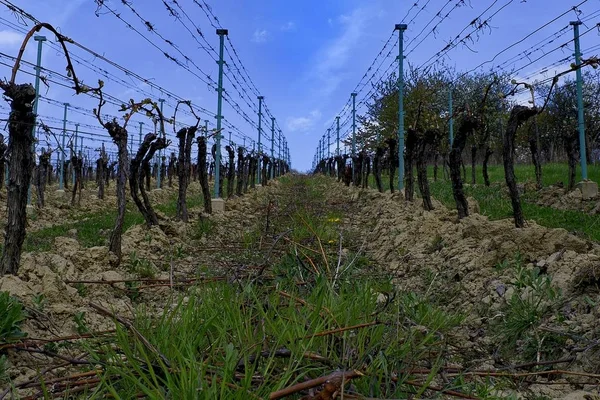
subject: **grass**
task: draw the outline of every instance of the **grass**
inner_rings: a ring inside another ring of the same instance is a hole
[[[428,299],[410,291],[398,291],[384,274],[372,274],[374,267],[360,257],[339,258],[340,222],[346,215],[341,205],[328,204],[325,194],[327,178],[282,179],[281,186],[286,195],[275,198],[278,206],[270,215],[271,227],[266,233],[261,220],[250,233],[238,232],[251,248],[264,253],[255,243],[272,243],[272,232],[288,232],[286,240],[280,240],[262,278],[236,278],[236,282],[218,281],[195,286],[184,293],[173,292],[159,314],[140,304],[135,311],[134,326],[152,346],[118,324],[116,337],[110,342],[87,341],[86,348],[95,364],[103,366],[101,385],[87,397],[126,399],[140,396],[152,399],[175,398],[237,399],[266,398],[274,391],[340,370],[360,370],[363,375],[352,381],[353,391],[381,398],[404,398],[422,395],[441,366],[449,360],[449,334],[464,322],[464,315],[455,311],[447,311]],[[428,366],[432,373],[418,376],[418,383],[410,369],[420,365]],[[214,235],[211,228],[201,224],[198,229],[202,235]],[[464,386],[470,394],[476,389]],[[386,301],[378,301],[384,292]]]
[[[24,244],[24,252],[44,251],[48,251],[52,248],[55,238],[62,236],[68,236],[68,232],[74,228],[77,232],[77,239],[83,247],[90,247],[106,245],[117,215],[117,211],[112,208],[90,214],[84,218],[74,223],[53,225],[33,232],[28,232]],[[144,219],[137,209],[131,203],[127,209],[125,216],[123,227],[123,232],[135,225],[144,223]],[[175,192],[165,203],[159,204],[154,204],[155,210],[163,213],[169,218],[175,217],[176,213],[177,199],[177,195]],[[194,195],[187,198],[188,208],[197,207],[203,205],[203,199],[201,195]],[[105,234],[98,234],[104,230]]]
[[[73,229],[77,230],[77,239],[83,247],[91,247],[105,245],[108,240],[109,232],[113,229],[115,221],[117,215],[116,210],[105,210],[105,211],[94,213],[82,220],[73,223],[50,226],[33,232],[29,232],[25,238],[24,247],[24,252],[44,251],[48,251],[52,248],[55,238],[61,236],[68,236],[68,232]],[[140,224],[144,222],[143,218],[139,212],[128,210],[125,215],[123,227],[124,231],[133,225]],[[100,234],[101,230],[107,232],[105,235]]]

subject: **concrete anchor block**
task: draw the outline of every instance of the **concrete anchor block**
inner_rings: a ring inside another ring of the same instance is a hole
[[[212,200],[211,198],[212,211],[215,212],[224,212],[225,210],[225,200],[224,200],[221,198],[213,198]]]
[[[580,182],[577,184],[577,188],[581,191],[583,200],[588,200],[594,198],[598,195],[598,184],[595,182],[589,180],[585,180],[585,181]]]

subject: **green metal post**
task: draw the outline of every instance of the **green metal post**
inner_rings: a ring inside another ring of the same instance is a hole
[[[404,49],[403,38],[404,32],[407,28],[407,24],[396,24],[394,29],[399,31],[399,54],[398,58],[399,70],[398,82],[399,104],[399,111],[398,116],[399,120],[398,135],[398,150],[399,166],[398,187],[401,191],[404,187],[404,141],[405,137],[404,122],[404,72],[403,74]]]
[[[139,137],[138,146],[141,147],[143,132],[143,127],[144,123],[143,122],[139,122]]]
[[[453,114],[453,87],[451,84],[449,91],[449,116],[450,114],[449,121],[449,141],[450,147],[452,147],[454,139],[454,135]]]
[[[329,158],[331,157],[330,144],[330,137],[331,131],[330,127],[327,131],[327,164],[326,162],[327,167],[327,171],[328,175],[330,173],[329,166]]]
[[[582,55],[580,45],[579,25],[583,23],[580,21],[574,21],[569,23],[574,27],[574,33],[576,69],[578,118],[579,141],[580,147],[580,157],[582,180],[588,180],[587,167],[587,158],[585,132],[584,110],[583,99],[583,88],[582,90],[583,81],[581,67],[581,57]]]
[[[283,138],[281,128],[278,132],[278,160],[280,161],[282,160],[281,153],[281,147]],[[280,175],[282,171],[278,171]]]
[[[218,86],[217,92],[218,92],[217,120],[216,148],[215,171],[214,198],[220,198],[219,186],[220,178],[221,150],[221,143],[222,113],[223,83],[223,67],[225,63],[224,58],[224,42],[225,36],[229,34],[227,29],[217,29],[216,32],[220,39],[220,44],[219,59],[218,63],[219,67]]]
[[[33,105],[33,113],[37,119],[38,100],[39,94],[39,89],[41,69],[42,53],[43,42],[47,40],[45,36],[35,35],[34,40],[38,42],[37,53],[37,61],[35,69],[36,72],[35,77],[35,85],[36,99]],[[32,127],[32,136],[34,137],[34,141],[32,144],[32,150],[34,155],[36,150],[35,135],[36,122],[34,119],[34,123]],[[28,197],[27,204],[31,204],[31,182],[29,182],[28,191]],[[4,177],[0,177],[1,180]],[[5,169],[8,171],[8,168]]]
[[[354,178],[355,174],[355,166],[354,159],[356,156],[356,99],[357,93],[353,93],[351,94],[352,98],[352,104],[353,108],[352,113],[352,166],[353,172],[352,170],[352,175]]]
[[[340,126],[339,121],[340,123],[340,118],[338,115],[336,118],[337,129],[336,136],[337,149],[336,147],[336,156],[340,156]]]
[[[78,135],[78,131],[79,123],[75,124],[74,143],[74,148],[72,151],[75,156],[77,156],[77,147]],[[72,173],[72,186],[75,186],[75,169],[73,166]]]
[[[64,150],[65,145],[66,131],[67,112],[69,104],[64,102],[64,112],[63,123],[62,140],[60,164],[59,173],[60,174],[59,179],[59,190],[64,190],[64,170],[65,158],[66,154]]]
[[[159,150],[158,158],[157,163],[158,163],[157,174],[157,188],[160,189],[161,187],[161,174],[162,154],[162,150]],[[165,100],[163,99],[159,99],[161,115],[165,115],[163,113],[163,107]],[[164,124],[163,122],[161,125],[161,133],[162,137],[165,137]]]
[[[80,124],[78,123],[76,123],[75,126],[75,150],[77,154],[79,154],[77,151],[78,144],[77,143],[78,133],[78,129]],[[81,137],[81,144],[82,146],[83,141],[83,137]],[[82,149],[81,146],[79,152],[81,152]]]
[[[271,116],[271,123],[272,121],[271,128],[271,166],[272,164],[271,173],[271,179],[275,178],[274,177],[274,143],[275,123],[275,118]]]
[[[208,135],[208,128],[209,120],[205,120],[204,122],[205,122],[204,131],[204,135],[207,139]]]
[[[262,122],[262,103],[264,99],[264,97],[262,96],[258,96],[259,103],[258,118],[258,167],[257,165],[258,171],[257,178],[258,180],[257,182],[259,186],[261,183],[261,144]]]

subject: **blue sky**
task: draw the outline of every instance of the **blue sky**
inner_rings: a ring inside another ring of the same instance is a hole
[[[419,46],[415,46],[439,20],[435,14],[446,4],[443,15],[460,0],[373,0],[369,1],[347,0],[296,1],[268,0],[209,0],[209,4],[223,27],[229,28],[229,37],[250,75],[287,138],[295,169],[304,170],[310,168],[317,142],[348,100],[353,90],[398,23],[410,12],[405,22],[412,21],[406,33],[406,43],[417,38],[407,49],[410,53],[405,62],[420,65],[440,50],[482,12],[490,7],[484,19],[497,12],[479,38],[468,46],[460,45],[449,52],[444,62],[460,70],[470,69],[583,0],[530,0],[464,1],[463,6],[456,8]],[[215,91],[185,70],[165,58],[163,54],[103,8],[96,17],[96,5],[90,0],[14,0],[14,4],[59,28],[62,33],[174,93],[214,113],[217,104]],[[175,18],[168,15],[162,0],[130,0],[131,4],[142,17],[152,23],[158,32],[171,41],[212,79],[217,79],[217,65]],[[577,16],[570,12],[485,66],[497,65],[557,32]],[[200,28],[211,45],[218,49],[218,35],[198,5],[202,0],[178,0],[177,2]],[[96,105],[91,98],[73,95],[72,91],[54,84],[42,87],[42,96],[90,109]],[[146,29],[132,12],[117,0],[105,2],[149,39],[178,58],[183,57]],[[161,93],[71,46],[73,53],[129,82],[134,87],[161,98]],[[538,77],[541,69],[571,54],[572,47],[568,46],[517,72],[517,76]],[[23,35],[4,23],[0,28],[0,52],[15,56]],[[225,103],[224,117],[247,136],[256,139],[256,130]],[[60,128],[63,109],[41,101],[39,113],[48,125]],[[43,66],[64,74],[65,62],[61,55],[51,47],[44,47]],[[132,89],[107,80],[106,92],[120,99],[139,99],[144,95]],[[594,13],[600,8],[600,0],[589,0],[578,8],[589,29],[600,20]],[[253,120],[257,119],[255,106],[249,107],[225,79],[227,93]],[[91,86],[102,76],[75,63],[77,74]],[[92,117],[69,110],[69,129],[74,122],[98,126]],[[89,127],[84,144],[93,149],[99,147],[102,132]],[[600,44],[598,32],[594,31],[582,37],[582,49]],[[571,39],[573,33],[569,30],[546,47],[545,51]],[[10,11],[0,7],[0,17],[13,22],[18,22]],[[34,62],[35,44],[32,40],[26,52],[26,60]],[[138,121],[144,121],[144,117],[136,117],[136,123],[129,125],[137,143]],[[32,81],[31,75],[19,74],[18,81]],[[174,101],[166,106],[165,114],[172,116]],[[107,105],[103,112],[117,114],[117,108]],[[193,122],[189,116],[180,115],[181,122]],[[518,67],[529,61],[520,61],[505,67]],[[9,67],[1,66],[4,76],[10,76]],[[432,24],[419,36],[421,29],[433,18]],[[230,63],[229,74],[240,74]],[[265,129],[270,136],[270,121],[265,121]],[[390,58],[383,63],[383,70],[394,60]],[[561,69],[562,65],[553,65],[550,72]],[[250,98],[257,104],[254,93],[249,93]],[[145,128],[150,128],[151,122],[145,119]],[[532,60],[543,53],[529,55]],[[106,146],[112,147],[107,137]]]

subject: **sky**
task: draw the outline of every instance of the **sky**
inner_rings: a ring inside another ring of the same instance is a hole
[[[600,21],[600,0],[362,0],[206,0],[222,27],[229,29],[229,38],[252,82],[245,77],[235,56],[225,67],[228,75],[224,81],[226,96],[253,121],[251,125],[228,103],[223,104],[223,116],[238,129],[225,128],[225,137],[232,131],[234,143],[244,144],[240,132],[246,136],[246,146],[257,140],[257,104],[255,86],[285,136],[291,152],[292,167],[304,172],[311,167],[317,143],[350,99],[350,95],[386,43],[385,51],[367,77],[378,71],[367,84],[359,87],[359,115],[364,109],[365,95],[369,92],[370,84],[396,68],[397,40],[394,25],[401,22],[409,24],[405,36],[405,65],[446,65],[462,72],[473,68],[562,14],[568,12],[483,66],[483,72],[498,64],[507,69],[523,67],[514,76],[533,80],[563,70],[571,61],[556,62],[573,54],[572,43],[550,52],[574,37],[568,21],[583,19],[581,47],[599,52],[600,37],[598,29],[587,31]],[[218,52],[219,38],[202,8],[203,0],[129,0],[139,17],[119,0],[105,0],[105,4],[141,33],[137,33],[103,7],[90,0],[11,0],[14,4],[55,27],[63,34],[158,85],[208,111],[211,115],[199,115],[214,127],[218,93],[209,82],[218,81],[218,66],[208,45]],[[74,63],[77,76],[92,87],[103,78],[106,92],[121,100],[166,97],[159,90],[133,78],[72,45],[68,45],[71,54],[121,79],[121,84],[109,80],[82,64]],[[39,101],[39,118],[60,135],[65,102],[87,110],[97,107],[97,100],[51,82],[41,85],[40,95],[55,100],[55,104]],[[0,59],[3,75],[8,78],[14,61],[6,57],[17,55],[27,26],[4,6],[0,6]],[[80,110],[68,109],[68,130],[80,122],[85,147],[93,153],[103,140],[108,149],[114,148],[93,117]],[[42,67],[65,74],[65,57],[46,43],[43,48]],[[453,47],[440,58],[432,57],[446,47],[455,37],[464,38],[473,28],[473,21],[486,24],[470,40]],[[136,148],[140,121],[144,134],[153,129],[152,122],[137,115],[128,127]],[[23,65],[16,82],[33,82],[32,65]],[[24,59],[34,63],[37,44],[32,40],[26,48]],[[270,140],[271,121],[267,116],[263,119],[264,141]],[[164,114],[172,117],[176,101],[167,97]],[[181,122],[193,123],[192,115],[180,113],[176,119]],[[523,52],[539,43],[540,50],[523,59]],[[107,104],[102,112],[119,115],[117,106]],[[180,66],[165,57],[165,52],[181,61]],[[348,123],[342,125],[342,136],[351,130]],[[41,145],[53,145],[51,137],[41,140]],[[175,10],[179,19],[169,14],[166,4]],[[145,27],[146,20],[163,39]],[[51,41],[55,41],[52,32],[41,31]],[[7,104],[3,103],[0,111],[5,119]],[[576,11],[566,11],[583,1]],[[197,34],[196,27],[202,32],[205,41]],[[173,136],[173,127],[167,127],[169,135]],[[545,75],[541,72],[550,65]]]

